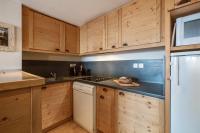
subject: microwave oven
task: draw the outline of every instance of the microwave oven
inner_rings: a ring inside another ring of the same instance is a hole
[[[196,44],[200,44],[200,13],[195,13],[197,14],[194,14],[187,16],[176,19],[176,46],[189,45]]]

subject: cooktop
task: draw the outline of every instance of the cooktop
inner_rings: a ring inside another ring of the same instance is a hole
[[[91,77],[81,78],[81,80],[85,80],[89,81],[98,82],[107,80],[112,79],[112,77],[108,77],[98,76],[93,76]]]

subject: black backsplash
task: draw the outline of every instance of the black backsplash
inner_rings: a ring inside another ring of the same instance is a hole
[[[80,62],[76,62],[62,61],[45,61],[29,60],[23,60],[22,63],[22,70],[30,73],[38,75],[44,77],[49,77],[51,72],[56,72],[58,77],[69,76],[70,72],[69,73],[70,68],[70,64],[75,64],[80,65]]]
[[[164,83],[164,61],[161,59],[157,59],[159,60],[137,60],[119,61],[112,61],[88,62],[84,62],[84,64],[87,69],[91,69],[91,74],[94,75],[101,75],[118,77],[123,76],[134,77],[144,82],[159,83]],[[144,68],[143,69],[137,68],[133,68],[133,64],[136,63],[138,63],[136,64],[142,63],[144,64]]]
[[[87,62],[82,62],[86,68],[91,70],[91,75],[98,75],[111,76],[118,77],[123,76],[134,77],[144,82],[159,83],[164,83],[164,61],[161,59],[156,59],[154,60],[138,60],[118,61],[107,61]],[[76,64],[80,66],[81,62],[59,61],[43,61],[23,60],[22,67],[23,70],[40,76],[47,77],[49,76],[50,72],[56,72],[58,77],[59,76],[69,76],[69,68],[70,64]],[[141,69],[137,68],[133,68],[133,63],[143,63],[145,68]]]

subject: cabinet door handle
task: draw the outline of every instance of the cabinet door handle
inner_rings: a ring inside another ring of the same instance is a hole
[[[64,51],[69,52],[69,50],[67,49]]]
[[[104,96],[102,95],[100,95],[100,99],[104,99]]]
[[[47,89],[47,87],[46,86],[42,86],[42,89]]]
[[[115,44],[114,46],[113,44],[112,48],[116,48]]]
[[[109,91],[105,88],[103,88],[103,91],[105,92]]]
[[[54,50],[59,51],[61,50],[57,48],[57,49]]]
[[[99,50],[103,50],[103,48],[99,48]]]
[[[2,122],[8,120],[8,117],[3,117],[1,120]]]
[[[128,44],[126,43],[124,43],[123,46],[128,46]]]
[[[119,94],[120,96],[124,96],[125,94],[123,92],[119,92]]]

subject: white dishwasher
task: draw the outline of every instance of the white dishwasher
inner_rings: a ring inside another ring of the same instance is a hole
[[[79,82],[74,82],[73,85],[73,117],[74,121],[89,132],[91,133],[95,133],[96,131],[96,86],[83,83]]]

